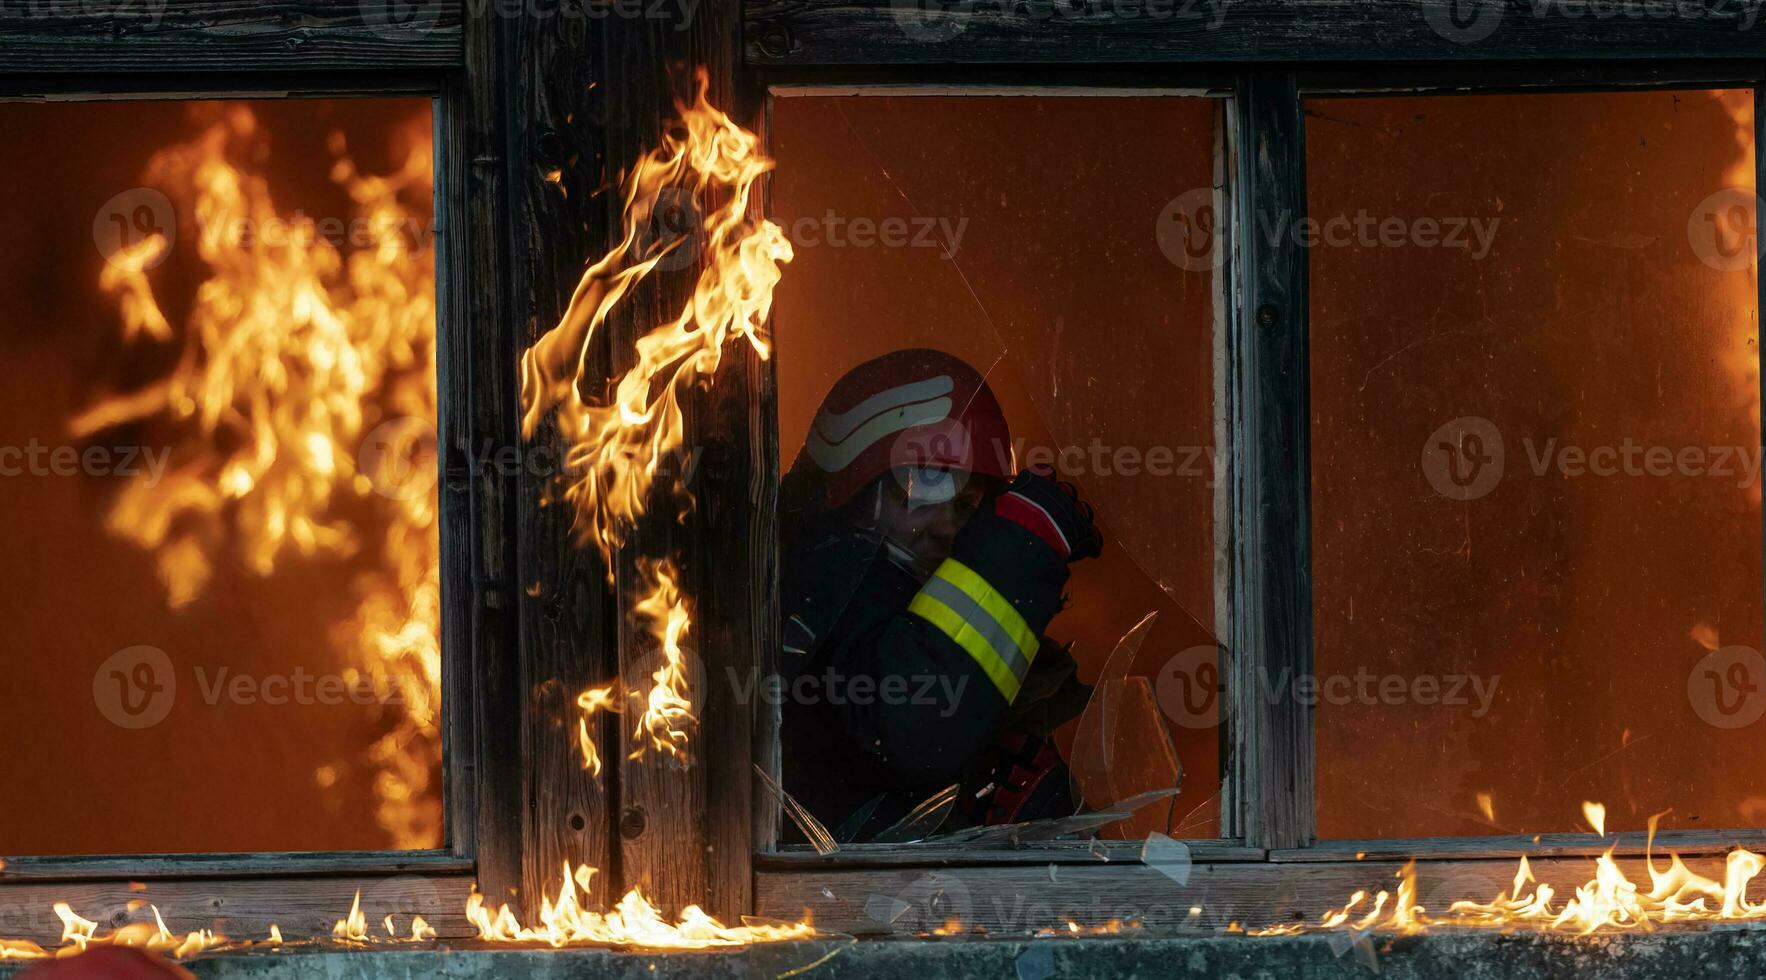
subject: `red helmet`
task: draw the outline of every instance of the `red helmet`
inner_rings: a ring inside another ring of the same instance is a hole
[[[872,481],[899,468],[937,469],[1008,478],[1013,458],[1009,427],[995,395],[977,370],[950,354],[928,349],[909,349],[889,353],[853,368],[834,385],[811,426],[804,447],[809,458],[828,476],[827,507],[838,507]]]

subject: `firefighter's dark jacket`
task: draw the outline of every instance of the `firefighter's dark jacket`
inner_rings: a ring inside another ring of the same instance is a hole
[[[975,515],[956,537],[952,557],[924,582],[871,533],[819,515],[800,528],[783,575],[783,759],[787,790],[830,826],[882,794],[912,803],[956,781],[994,739],[1043,641],[1042,633],[1060,607],[1068,567],[1050,548],[1022,526],[985,511]]]

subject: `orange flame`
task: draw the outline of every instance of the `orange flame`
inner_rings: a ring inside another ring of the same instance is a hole
[[[366,753],[376,772],[377,818],[397,848],[427,848],[440,842],[441,805],[430,776],[440,762],[439,543],[434,484],[412,484],[404,455],[355,451],[379,417],[410,421],[431,432],[436,408],[434,255],[421,238],[398,233],[423,226],[404,198],[428,203],[433,185],[428,130],[413,125],[405,135],[408,149],[397,171],[384,177],[360,174],[334,133],[332,179],[346,190],[358,211],[353,227],[373,230],[373,245],[344,254],[307,219],[285,219],[274,204],[267,179],[241,162],[263,156],[266,140],[249,108],[232,105],[195,140],[161,150],[149,162],[146,179],[188,202],[198,228],[197,252],[209,271],[182,326],[183,353],[171,375],[141,390],[100,401],[70,423],[80,437],[126,422],[155,419],[180,431],[173,468],[161,483],[142,478],[126,484],[106,517],[109,532],[156,555],[169,606],[181,609],[199,597],[227,543],[238,543],[249,571],[267,576],[285,556],[348,558],[364,550],[361,530],[339,512],[345,500],[367,501],[384,530],[379,567],[359,579],[360,602],[352,621],[335,625],[336,641],[365,679],[388,708],[392,727]],[[118,296],[125,338],[170,342],[176,337],[145,270],[164,252],[166,240],[155,235],[114,256],[99,278],[101,288]],[[315,774],[322,786],[336,780],[333,766]]]
[[[749,208],[756,181],[774,165],[759,150],[759,139],[706,102],[707,77],[699,72],[695,102],[677,104],[684,133],[665,132],[661,146],[642,157],[624,182],[623,237],[619,244],[587,270],[559,324],[536,343],[522,359],[523,434],[532,439],[544,418],[553,417],[567,445],[565,499],[577,508],[572,527],[582,543],[594,542],[612,571],[612,557],[646,509],[660,461],[683,445],[684,423],[679,398],[684,385],[714,377],[727,341],[744,338],[762,359],[771,353],[763,332],[780,268],[793,254],[781,228],[771,221],[750,219]],[[702,266],[692,295],[672,320],[655,326],[636,343],[637,363],[612,383],[613,401],[599,405],[584,399],[583,388],[601,382],[588,374],[588,354],[596,336],[623,296],[678,250],[691,247],[695,234],[654,241],[667,194],[684,190],[697,202],[723,199],[694,225],[703,236]]]
[[[667,919],[635,889],[627,893],[610,912],[589,911],[584,904],[595,869],[565,863],[563,881],[557,900],[543,896],[538,927],[529,928],[521,925],[507,905],[492,912],[476,890],[468,899],[466,914],[484,941],[507,943],[543,943],[556,947],[578,944],[634,946],[667,949],[693,949],[736,946],[813,937],[816,929],[807,923],[770,924],[756,923],[730,928],[693,905],[686,908],[675,922]]]
[[[773,165],[759,150],[759,140],[706,101],[707,74],[698,72],[695,101],[677,103],[681,130],[665,132],[661,146],[644,155],[623,182],[622,240],[586,271],[560,323],[535,343],[522,359],[523,435],[531,440],[545,418],[553,418],[566,445],[563,499],[575,507],[572,526],[579,543],[597,546],[613,582],[616,554],[647,509],[663,460],[683,447],[685,428],[680,399],[684,386],[714,378],[727,342],[744,338],[762,359],[771,353],[763,332],[782,264],[791,260],[792,248],[777,224],[749,217],[754,185]],[[663,644],[663,661],[648,692],[627,692],[641,707],[632,759],[652,748],[677,755],[684,751],[693,717],[681,640],[690,621],[675,565],[666,559],[641,566],[645,593],[634,609]],[[636,342],[636,363],[611,383],[612,401],[592,403],[582,392],[600,385],[588,370],[591,345],[622,298],[665,261],[703,238],[700,268],[692,295],[671,320],[654,326]],[[668,196],[682,192],[709,207],[692,229],[665,241],[655,236]],[[579,695],[578,739],[585,767],[599,775],[601,763],[587,724],[594,712],[612,706],[609,688],[592,688]],[[683,486],[674,493],[684,509],[692,498]]]
[[[1520,858],[1511,885],[1488,902],[1454,901],[1442,917],[1429,916],[1415,901],[1417,885],[1414,860],[1401,869],[1396,903],[1382,920],[1388,892],[1380,891],[1362,917],[1351,921],[1368,897],[1357,891],[1344,907],[1324,914],[1315,925],[1280,925],[1252,931],[1252,935],[1288,935],[1311,930],[1347,929],[1358,932],[1377,929],[1409,934],[1440,926],[1506,929],[1519,926],[1583,935],[1604,931],[1647,930],[1666,922],[1724,922],[1766,919],[1766,904],[1748,901],[1747,888],[1766,866],[1766,858],[1745,849],[1735,849],[1727,855],[1724,880],[1719,882],[1690,871],[1679,856],[1670,854],[1668,867],[1658,870],[1652,854],[1657,818],[1650,818],[1645,864],[1650,880],[1648,890],[1628,879],[1614,858],[1616,842],[1595,860],[1594,874],[1560,905],[1553,903],[1557,893],[1550,885],[1536,881],[1527,858]],[[1586,803],[1583,808],[1591,825],[1604,836],[1605,807],[1597,803]]]
[[[62,943],[66,944],[55,956],[76,955],[92,945],[115,945],[136,947],[157,952],[167,952],[181,960],[226,943],[227,939],[207,929],[190,932],[181,939],[169,931],[157,907],[151,907],[155,924],[151,926],[143,922],[131,923],[103,936],[98,935],[97,924],[76,914],[66,902],[54,904],[54,911],[63,923]],[[36,948],[39,954],[48,955],[31,943],[4,943],[0,947],[26,948],[20,958],[38,958],[30,954],[29,949]],[[0,951],[0,959],[6,955]]]
[[[677,585],[678,575],[671,561],[643,562],[640,569],[650,586],[649,594],[637,603],[634,613],[651,624],[652,633],[662,644],[663,663],[652,675],[653,685],[648,694],[634,734],[637,745],[629,758],[640,758],[646,750],[642,739],[647,737],[654,748],[675,755],[681,754],[689,738],[683,727],[696,722],[688,699],[685,658],[680,642],[691,622]]]

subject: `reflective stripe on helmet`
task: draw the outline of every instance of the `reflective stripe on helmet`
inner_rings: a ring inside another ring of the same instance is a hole
[[[843,470],[868,449],[883,438],[913,427],[941,421],[949,417],[953,402],[948,398],[937,398],[930,401],[893,407],[867,419],[843,439],[831,442],[824,438],[819,423],[810,430],[805,442],[805,448],[820,468],[829,473]]]
[[[931,624],[967,651],[1009,703],[1014,701],[1039,646],[1038,638],[1015,608],[979,574],[955,559],[947,559],[911,602],[908,610]]]
[[[826,472],[842,471],[867,449],[883,438],[912,427],[944,420],[950,416],[954,404],[948,396],[954,388],[954,379],[947,374],[899,385],[871,395],[846,412],[833,412],[825,406],[814,422],[806,439],[806,448],[813,459]]]

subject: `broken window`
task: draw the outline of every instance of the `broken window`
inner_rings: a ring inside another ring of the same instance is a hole
[[[1226,458],[1217,430],[1225,191],[1215,98],[1141,95],[835,96],[783,93],[773,101],[771,211],[796,251],[774,308],[779,400],[784,651],[779,655],[784,786],[839,842],[906,842],[966,828],[1072,815],[1153,793],[1128,821],[1056,828],[1080,835],[1218,837],[1220,769],[1216,515]],[[1088,521],[1063,514],[1062,481],[1094,508],[1102,553],[1067,565],[1054,549],[1082,550]],[[1018,494],[1039,503],[1034,520],[1009,520],[1014,476],[1044,466],[1052,478]],[[1037,550],[1034,525],[1043,519],[1065,530],[1047,553]]]
[[[0,539],[4,541],[7,682],[0,691],[0,781],[13,801],[0,815],[8,855],[422,849],[442,844],[435,347],[430,108],[427,100],[4,103],[0,128],[21,152],[0,164],[8,259],[0,277]]]
[[[1605,801],[1608,829],[1641,830],[1650,815],[1672,809],[1664,828],[1754,827],[1766,812],[1760,739],[1762,607],[1759,378],[1752,92],[1727,90],[1323,99],[1305,105],[1309,224],[1258,232],[1309,235],[1313,566],[1318,834],[1322,839],[1515,834],[1578,830],[1581,800]]]

